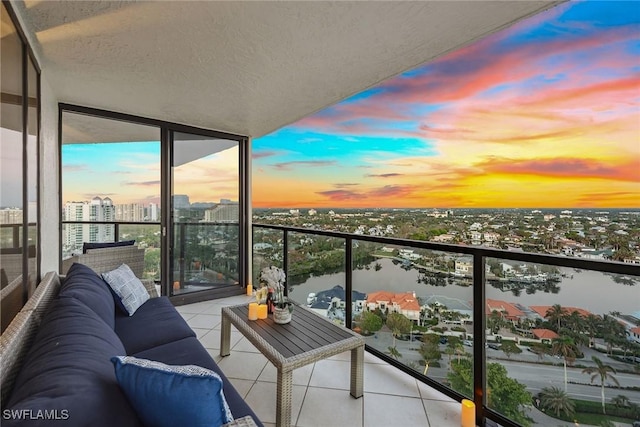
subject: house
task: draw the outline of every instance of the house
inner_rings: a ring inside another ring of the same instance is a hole
[[[379,291],[368,294],[366,300],[366,306],[369,311],[373,311],[379,309],[384,312],[394,312],[402,314],[411,320],[417,323],[420,318],[420,305],[414,293],[410,292],[397,294],[386,291]]]
[[[538,328],[540,329],[531,329],[531,333],[533,334],[534,338],[541,340],[542,343],[551,343],[552,340],[558,338],[559,336],[557,333],[551,330],[543,328]]]
[[[640,344],[640,327],[633,327],[635,328],[628,329],[627,332],[628,340],[637,344]]]
[[[467,275],[471,275],[473,270],[473,262],[472,258],[466,257],[461,257],[455,260],[455,274],[462,276]]]
[[[516,323],[517,321],[526,317],[525,313],[513,304],[505,301],[492,299],[486,299],[486,308],[485,312],[488,317],[491,313],[495,311],[499,312],[504,319],[513,322],[511,323]]]

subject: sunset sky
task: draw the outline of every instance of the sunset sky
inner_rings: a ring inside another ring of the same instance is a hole
[[[566,3],[397,77],[269,135],[253,141],[253,206],[265,207],[640,207],[640,9],[635,2],[595,2]]]
[[[254,207],[312,208],[384,207],[569,208],[640,208],[640,9],[637,2],[588,1],[566,3],[392,79],[271,134],[252,141],[253,155],[252,201]],[[117,203],[160,202],[160,145],[155,143],[68,145],[63,146],[63,202],[109,196]],[[177,172],[176,193],[188,193],[192,202],[216,202],[223,198],[238,200],[236,149],[191,162]]]

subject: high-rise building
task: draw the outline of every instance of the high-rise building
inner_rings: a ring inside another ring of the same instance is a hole
[[[239,206],[237,202],[228,202],[226,203],[217,205],[212,209],[205,210],[203,222],[237,222],[239,219]]]
[[[18,208],[7,208],[0,210],[0,224],[21,224],[23,220],[23,213],[22,209]]]
[[[148,207],[148,210],[147,217],[149,221],[158,221],[159,219],[159,214],[158,216],[159,209],[158,205],[155,203],[150,203]]]
[[[176,209],[188,209],[190,206],[189,196],[187,195],[173,195],[173,208]]]
[[[116,239],[114,234],[115,230],[113,226],[105,224],[87,224],[86,222],[112,222],[116,220],[115,207],[110,198],[106,197],[104,200],[97,196],[88,202],[65,202],[64,215],[64,221],[72,221],[85,222],[82,224],[66,224],[63,231],[64,252],[71,253],[80,251],[84,242],[112,242]]]

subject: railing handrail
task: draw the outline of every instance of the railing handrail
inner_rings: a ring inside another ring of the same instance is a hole
[[[565,256],[524,252],[517,252],[500,249],[495,249],[482,246],[471,246],[415,240],[410,239],[363,235],[352,233],[304,228],[266,224],[254,223],[253,226],[259,228],[267,228],[290,232],[306,234],[314,234],[323,236],[394,245],[403,246],[446,252],[454,252],[474,256],[478,256],[556,266],[592,270],[600,272],[640,276],[640,266],[614,261],[585,259]]]

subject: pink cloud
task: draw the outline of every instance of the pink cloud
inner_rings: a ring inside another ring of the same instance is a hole
[[[489,173],[516,174],[524,174],[557,177],[580,178],[595,178],[625,181],[640,182],[640,174],[638,161],[618,164],[608,164],[600,161],[589,159],[569,158],[535,159],[522,160],[493,157],[475,165]]]

